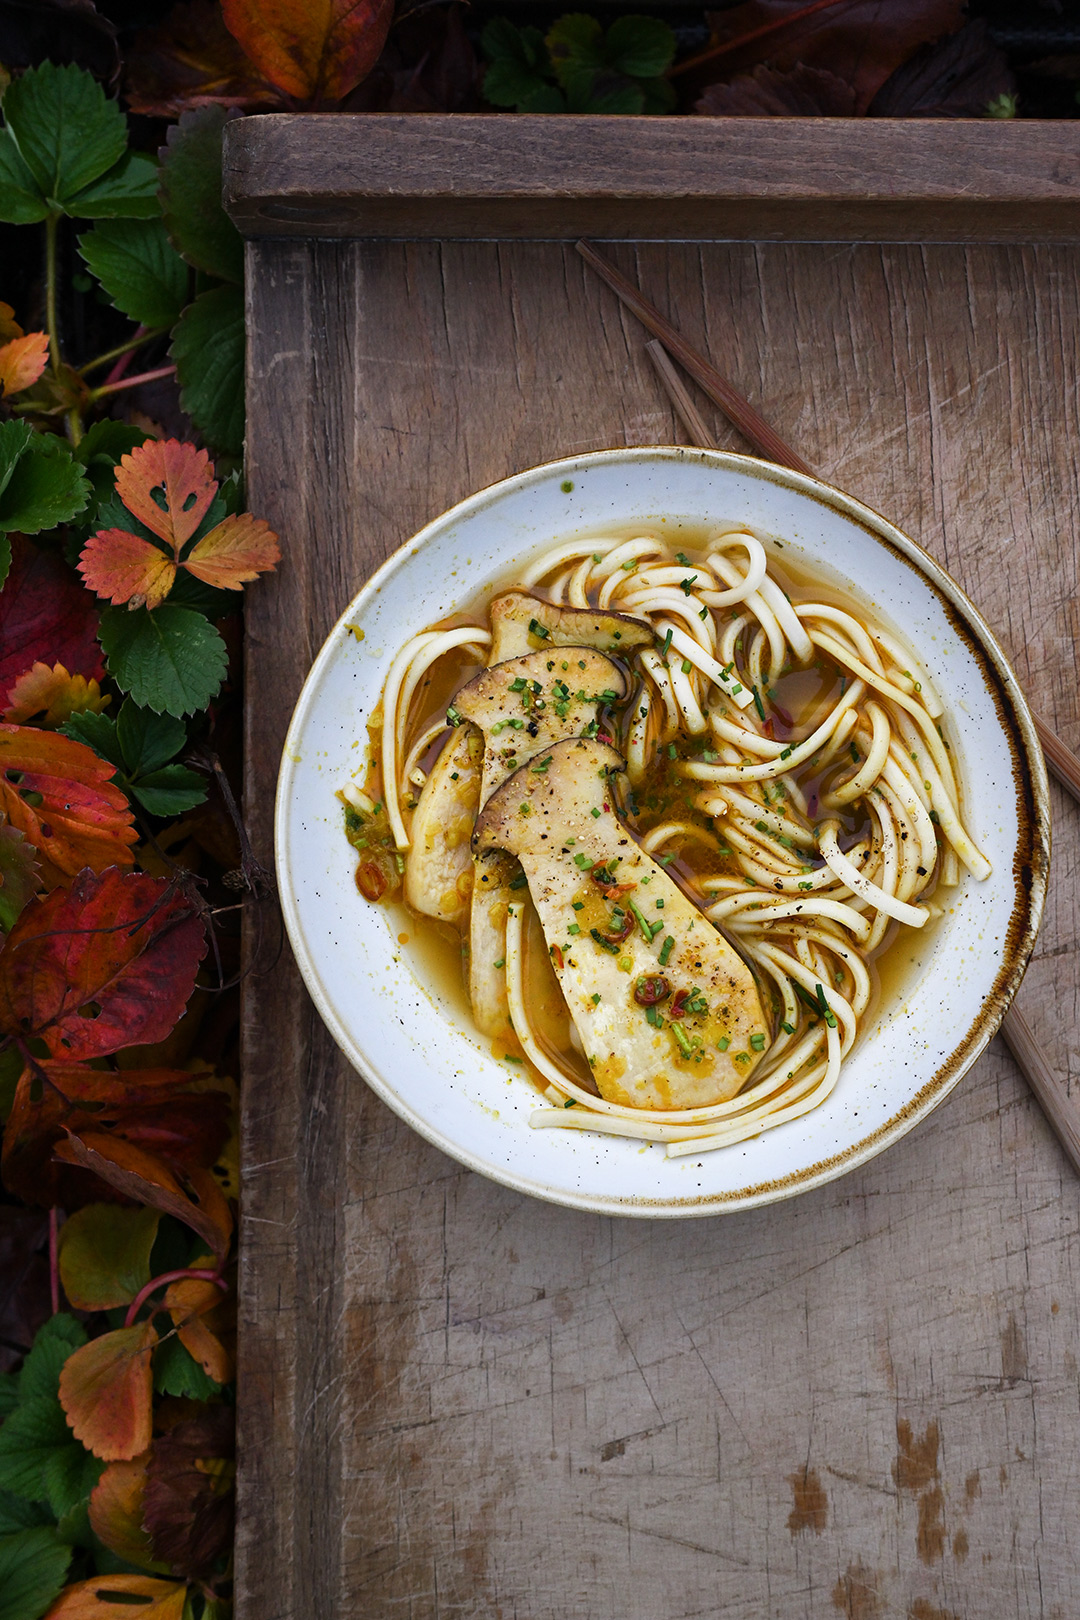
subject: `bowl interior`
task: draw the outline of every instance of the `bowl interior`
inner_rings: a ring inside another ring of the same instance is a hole
[[[867,508],[818,482],[742,456],[658,447],[600,453],[549,464],[481,492],[432,523],[391,558],[349,605],[312,668],[289,729],[279,781],[276,837],[282,902],[294,952],[320,1013],[353,1066],[407,1122],[464,1164],[530,1194],[603,1213],[682,1216],[711,1214],[789,1196],[855,1167],[904,1132],[949,1091],[993,1033],[1030,953],[1041,912],[1048,842],[1046,776],[1027,711],[999,648],[959,590],[916,545]],[[985,883],[964,879],[929,937],[907,933],[899,986],[849,1055],[834,1094],[817,1111],[751,1140],[695,1158],[668,1161],[660,1147],[581,1133],[530,1130],[527,1122],[538,1096],[528,1081],[471,1029],[461,995],[397,942],[403,914],[364,902],[353,882],[355,855],[344,839],[336,791],[362,763],[366,723],[395,652],[411,634],[459,609],[483,585],[555,542],[633,521],[670,537],[728,519],[783,541],[785,559],[824,572],[916,648],[944,700],[963,789],[965,821],[994,866]]]

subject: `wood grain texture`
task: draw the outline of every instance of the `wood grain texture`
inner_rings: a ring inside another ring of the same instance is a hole
[[[245,233],[282,236],[602,238],[980,241],[1080,240],[1080,124],[1066,120],[955,120],[454,115],[268,115],[234,121],[226,129],[224,184],[226,205]]]
[[[861,1171],[787,1204],[696,1223],[619,1221],[547,1207],[477,1178],[410,1133],[346,1067],[310,1007],[288,956],[247,987],[241,1276],[239,1620],[461,1620],[1073,1620],[1076,1598],[1080,1183],[998,1039],[930,1120]],[[274,776],[285,725],[307,667],[336,614],[372,567],[427,520],[480,485],[558,454],[680,436],[637,327],[568,247],[557,243],[266,243],[249,246],[249,503],[283,535],[285,564],[249,594],[248,810],[262,856],[269,859]],[[1080,304],[1075,253],[1061,247],[672,244],[612,248],[613,258],[812,463],[912,533],[961,580],[1001,636],[1033,701],[1071,747],[1080,742],[1076,671]],[[1019,1002],[1065,1092],[1078,1085],[1077,807],[1054,785],[1055,857],[1046,921]],[[720,445],[743,447],[700,393],[694,400]]]

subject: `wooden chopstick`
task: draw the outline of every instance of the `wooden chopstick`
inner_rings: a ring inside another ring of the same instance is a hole
[[[764,458],[811,476],[817,476],[810,467],[703,356],[695,350],[642,294],[638,289],[587,242],[577,241],[577,250],[589,266],[609,285],[623,303],[660,342],[646,345],[675,409],[693,441],[703,448],[716,448],[669,358],[666,368],[653,350],[667,348],[721,409],[732,424]],[[1032,714],[1049,770],[1069,793],[1080,803],[1080,760],[1037,715]],[[692,422],[700,423],[701,437]],[[673,391],[672,376],[680,392]]]
[[[790,449],[706,359],[695,351],[641,294],[586,242],[577,242],[578,251],[649,330],[664,338],[685,367],[749,442],[767,458],[814,476],[807,464]],[[1026,1019],[1014,1003],[1005,1011],[1000,1032],[1074,1169],[1080,1174],[1080,1129],[1065,1101],[1062,1090]],[[715,444],[663,345],[655,339],[645,346],[674,408],[693,442],[700,448],[715,448]],[[1080,802],[1080,761],[1036,715],[1035,723],[1048,765],[1062,785]]]

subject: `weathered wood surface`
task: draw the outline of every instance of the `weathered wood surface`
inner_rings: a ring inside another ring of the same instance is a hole
[[[247,990],[241,1306],[239,1620],[450,1620],[827,1620],[1072,1620],[1078,1611],[1078,1228],[1080,1185],[999,1039],[931,1119],[860,1172],[790,1203],[698,1223],[611,1221],[541,1205],[468,1174],[410,1132],[346,1068],[305,997],[288,955]],[[329,623],[376,562],[448,504],[489,481],[561,453],[678,437],[639,331],[566,244],[305,243],[256,242],[250,252],[249,502],[281,531],[287,560],[250,595],[247,811],[268,860],[276,760],[292,703]],[[617,260],[818,468],[895,519],[954,571],[1000,633],[1035,704],[1073,748],[1080,742],[1076,668],[1080,301],[1075,253],[1060,247],[670,245],[613,248]],[[1055,853],[1047,920],[1019,1000],[1064,1087],[1077,1084],[1077,808],[1054,785]],[[735,438],[697,396],[722,445]]]
[[[269,115],[237,122],[227,130],[224,181],[226,204],[245,231],[281,236],[607,238],[989,241],[1080,240],[1080,124],[1072,121],[829,119],[451,115]]]

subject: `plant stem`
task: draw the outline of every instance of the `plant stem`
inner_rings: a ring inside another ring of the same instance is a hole
[[[153,1292],[175,1281],[190,1279],[211,1281],[224,1292],[228,1292],[228,1286],[217,1271],[206,1268],[181,1268],[160,1275],[152,1279],[138,1292],[128,1309],[125,1319],[125,1327],[131,1327],[134,1323],[138,1312]]]
[[[45,221],[46,231],[46,320],[49,342],[51,366],[54,374],[58,372],[61,364],[59,336],[57,318],[57,240],[60,214],[51,212]]]
[[[85,377],[91,372],[137,348],[144,343],[163,334],[168,328],[147,328],[140,326],[134,336],[125,342],[95,357],[79,368],[79,375]]]
[[[126,389],[175,374],[176,369],[175,365],[169,365],[128,378],[124,378],[114,383],[108,383],[90,391],[88,398],[92,402]]]
[[[58,1262],[58,1210],[54,1204],[49,1210],[49,1261],[51,1306],[53,1315],[57,1314],[60,1308]]]

